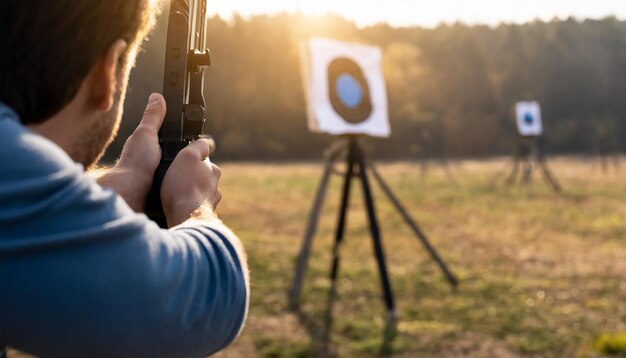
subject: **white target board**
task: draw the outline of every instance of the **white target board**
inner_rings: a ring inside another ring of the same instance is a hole
[[[388,137],[390,133],[386,88],[381,66],[382,56],[380,48],[319,38],[313,38],[301,44],[301,57],[304,83],[307,102],[308,121],[310,130],[334,135],[361,134],[378,137]]]
[[[520,136],[530,137],[533,136],[540,136],[543,134],[543,130],[540,105],[535,101],[526,101],[524,102],[518,102],[515,107],[517,128]]]

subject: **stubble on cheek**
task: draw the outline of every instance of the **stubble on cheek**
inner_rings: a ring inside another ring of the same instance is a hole
[[[92,128],[88,132],[83,134],[74,147],[72,158],[78,158],[80,163],[88,170],[93,169],[104,154],[109,146],[117,136],[122,118],[123,114],[123,109],[130,72],[133,67],[136,60],[137,50],[136,46],[129,50],[128,58],[118,78],[118,86],[113,105],[110,111],[106,113],[102,113]]]
[[[103,155],[108,147],[115,138],[119,128],[119,115],[116,110],[115,113],[105,113],[88,132],[83,134],[73,147],[72,152],[72,157],[77,158],[80,163],[88,170],[94,167]]]

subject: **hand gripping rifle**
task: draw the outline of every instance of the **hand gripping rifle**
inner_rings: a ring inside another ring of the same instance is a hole
[[[155,173],[154,182],[146,203],[146,214],[163,228],[168,228],[162,205],[160,194],[161,184],[169,167],[179,152],[193,141],[203,136],[203,132],[205,120],[205,102],[203,93],[204,77],[204,71],[211,63],[209,50],[206,49],[206,0],[171,0],[168,19],[163,90],[163,95],[166,101],[168,109],[159,133],[159,140],[162,151],[162,159]]]

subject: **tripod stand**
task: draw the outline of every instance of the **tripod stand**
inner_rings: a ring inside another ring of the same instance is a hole
[[[419,131],[419,136],[420,140],[416,143],[420,156],[421,179],[425,180],[432,162],[436,161],[443,168],[448,180],[451,184],[456,185],[457,182],[453,173],[451,165],[446,154],[446,144],[443,125],[439,122],[435,122],[435,125],[423,125]]]
[[[520,180],[525,186],[529,184],[532,178],[533,165],[541,172],[546,183],[554,192],[558,193],[562,192],[561,186],[549,169],[546,162],[546,156],[542,152],[538,143],[538,137],[520,137],[518,149],[514,157],[513,169],[506,180],[507,187],[518,181],[518,175]]]
[[[343,141],[336,142],[326,153],[326,163],[321,182],[316,195],[300,253],[298,257],[292,286],[289,292],[289,302],[291,307],[295,308],[299,306],[300,295],[313,241],[330,178],[336,162],[342,154],[346,152],[346,165],[341,202],[335,236],[330,274],[331,283],[334,288],[340,264],[340,249],[343,242],[352,180],[356,175],[361,183],[369,222],[369,226],[384,296],[384,301],[388,314],[389,319],[395,319],[395,302],[386,265],[377,216],[368,173],[368,169],[372,172],[373,176],[389,199],[438,265],[450,283],[455,288],[458,284],[458,279],[450,270],[418,226],[384,181],[374,166],[366,161],[365,155],[356,136],[347,136],[347,143]]]

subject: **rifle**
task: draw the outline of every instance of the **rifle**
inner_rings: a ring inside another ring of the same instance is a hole
[[[205,103],[203,91],[205,69],[211,65],[210,51],[206,49],[206,0],[171,0],[168,18],[163,89],[163,95],[166,101],[168,109],[159,133],[159,140],[162,151],[162,159],[155,173],[153,184],[146,203],[146,214],[162,228],[168,228],[162,205],[160,195],[161,184],[169,167],[179,152],[193,141],[203,137],[203,133],[205,121]]]

